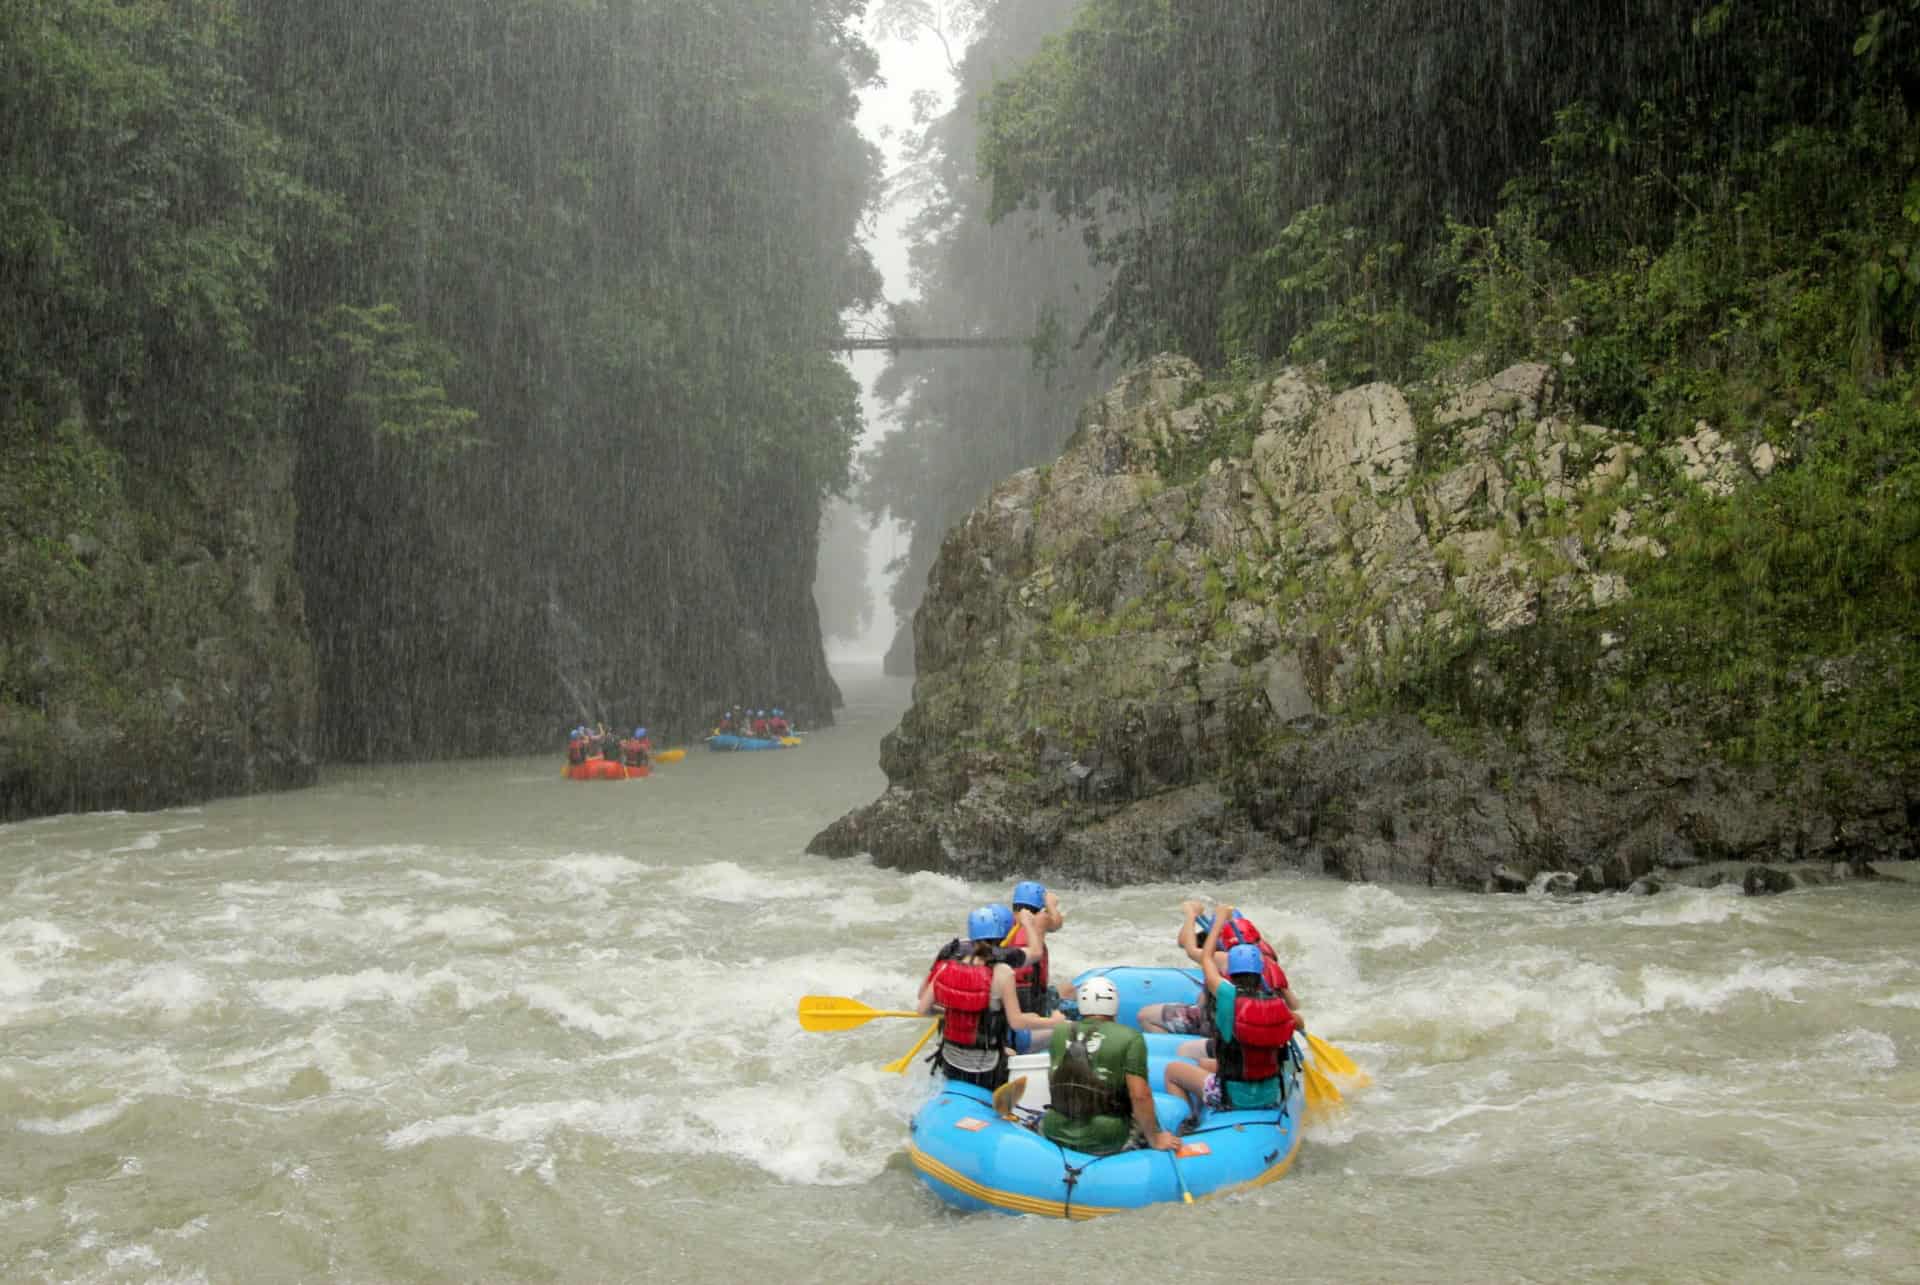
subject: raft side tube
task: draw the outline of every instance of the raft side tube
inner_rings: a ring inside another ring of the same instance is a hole
[[[798,747],[797,741],[790,745],[779,740],[739,736],[728,733],[716,733],[708,738],[707,744],[710,750],[726,752],[776,750]]]

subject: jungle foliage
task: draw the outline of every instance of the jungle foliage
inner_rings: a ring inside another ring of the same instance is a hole
[[[302,581],[321,669],[325,754],[363,757],[525,741],[527,715],[606,717],[605,695],[648,706],[704,678],[739,620],[677,605],[721,601],[794,622],[766,651],[792,657],[793,674],[757,676],[773,688],[827,688],[806,593],[821,502],[845,487],[859,418],[856,386],[825,347],[844,308],[873,302],[879,279],[854,237],[878,190],[877,156],[852,126],[856,92],[877,69],[857,31],[863,0],[72,0],[5,0],[0,18],[0,433],[35,434],[75,417],[148,474],[188,441],[242,448],[258,434],[289,434],[298,443]],[[523,720],[515,727],[468,725],[468,710]]]

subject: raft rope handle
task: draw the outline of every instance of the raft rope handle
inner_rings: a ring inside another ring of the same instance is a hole
[[[1067,1221],[1071,1221],[1071,1209],[1075,1188],[1082,1173],[1092,1162],[1087,1166],[1076,1167],[1066,1162],[1064,1146],[1056,1142],[1056,1148],[1060,1151],[1064,1175],[1065,1197],[1063,1204],[1063,1216]]]
[[[1073,1191],[1083,1173],[1094,1165],[1104,1160],[1127,1154],[1136,1148],[1129,1148],[1099,1156],[1090,1157],[1086,1164],[1076,1167],[1067,1162],[1065,1145],[1048,1138],[1060,1153],[1067,1195],[1063,1205],[1064,1216],[1070,1221]]]

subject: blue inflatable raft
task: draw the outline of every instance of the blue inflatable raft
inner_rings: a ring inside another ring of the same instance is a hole
[[[947,1080],[911,1120],[909,1158],[917,1174],[941,1199],[957,1208],[1087,1219],[1155,1203],[1182,1201],[1183,1189],[1197,1199],[1261,1186],[1280,1178],[1292,1164],[1300,1143],[1304,1093],[1298,1067],[1289,1059],[1282,1073],[1282,1106],[1258,1111],[1208,1111],[1177,1153],[1140,1149],[1096,1157],[1056,1145],[1034,1130],[996,1116],[990,1090]],[[1094,969],[1074,981],[1101,974],[1114,980],[1122,998],[1119,1020],[1132,1025],[1141,1007],[1159,1002],[1194,1002],[1201,985],[1197,970],[1124,967]],[[1161,1126],[1175,1130],[1188,1113],[1183,1098],[1165,1091],[1165,1068],[1191,1036],[1149,1035],[1149,1077]],[[1046,1099],[1046,1054],[1017,1058],[1013,1076],[1027,1075],[1029,1084],[1016,1115],[1035,1120],[1033,1105]],[[1300,1040],[1295,1049],[1310,1057]]]
[[[707,739],[709,750],[722,752],[743,751],[776,750],[794,748],[799,742],[791,737],[784,741],[779,739],[744,737],[728,733],[716,733]]]

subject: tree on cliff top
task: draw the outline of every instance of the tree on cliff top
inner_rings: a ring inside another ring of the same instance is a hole
[[[1510,183],[1556,183],[1548,201],[1556,247],[1586,268],[1636,245],[1657,254],[1715,196],[1738,158],[1763,153],[1791,128],[1845,129],[1856,108],[1892,97],[1910,111],[1917,90],[1915,5],[1852,0],[1723,0],[1714,4],[1643,0],[1607,6],[1491,0],[1379,0],[1362,6],[1317,0],[1087,0],[1073,25],[991,96],[981,161],[993,184],[993,216],[1029,207],[1088,222],[1094,258],[1115,272],[1093,323],[1111,350],[1134,357],[1171,345],[1215,365],[1231,354],[1263,359],[1284,355],[1299,336],[1343,309],[1376,321],[1398,307],[1429,324],[1450,321],[1459,281],[1433,261],[1454,224],[1489,226]],[[1598,144],[1567,174],[1547,142],[1573,107],[1594,126]]]

